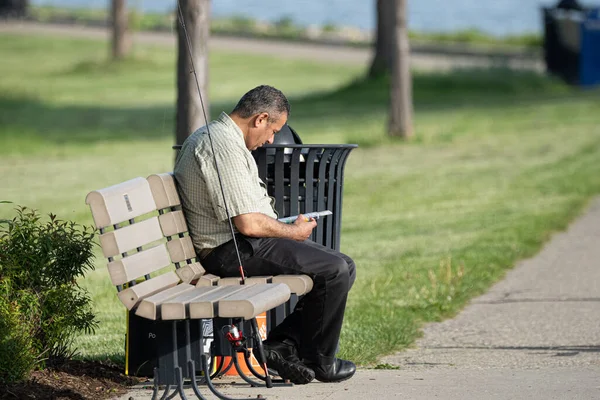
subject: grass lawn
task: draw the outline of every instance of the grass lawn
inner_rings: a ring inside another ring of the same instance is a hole
[[[361,146],[350,155],[346,169],[342,247],[358,264],[358,279],[350,295],[342,338],[342,356],[363,364],[376,363],[377,357],[409,346],[418,337],[421,324],[453,315],[472,297],[483,292],[519,260],[535,253],[554,231],[563,229],[600,190],[600,92],[574,89],[533,73],[512,73],[500,70],[414,74],[416,139],[408,143],[387,138],[384,133],[387,111],[387,80],[359,81],[363,71],[355,67],[222,52],[212,52],[210,95],[213,115],[230,110],[241,94],[260,83],[270,83],[289,95],[293,107],[290,122],[306,143],[357,143]],[[103,41],[0,35],[0,175],[0,198],[89,225],[92,218],[83,200],[88,192],[135,177],[171,170],[175,95],[173,48],[137,46],[135,59],[118,65],[105,63],[108,46]],[[93,295],[100,325],[95,335],[78,337],[76,344],[84,357],[122,359],[125,312],[116,297],[99,254],[96,269],[82,282]],[[0,204],[0,218],[12,215],[10,206]]]

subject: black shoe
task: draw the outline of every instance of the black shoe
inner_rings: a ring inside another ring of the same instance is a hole
[[[336,358],[333,364],[318,364],[306,363],[307,367],[311,368],[314,372],[316,379],[322,382],[340,382],[351,378],[356,371],[356,367],[353,362]]]
[[[289,343],[281,342],[264,342],[263,344],[268,368],[276,370],[278,374],[282,379],[290,381],[295,384],[306,384],[312,381],[315,377],[314,371],[303,364],[299,358],[295,346]],[[257,360],[262,363],[257,353]]]

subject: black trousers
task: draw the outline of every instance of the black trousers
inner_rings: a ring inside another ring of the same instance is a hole
[[[333,363],[342,325],[347,296],[356,276],[355,265],[352,259],[346,255],[309,240],[302,242],[279,238],[253,238],[237,234],[236,238],[246,276],[284,275],[289,274],[305,274],[313,279],[313,289],[298,302],[293,312],[280,324],[270,332],[266,342],[290,339],[296,343],[301,357],[310,362],[325,364]],[[209,273],[224,277],[232,277],[239,276],[239,264],[232,240],[215,249],[201,261],[203,266]]]

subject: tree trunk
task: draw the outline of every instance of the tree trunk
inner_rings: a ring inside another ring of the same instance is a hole
[[[412,93],[412,84],[410,68],[410,49],[408,37],[407,18],[407,0],[391,0],[395,3],[393,37],[394,41],[393,64],[391,73],[390,92],[390,116],[388,130],[389,136],[399,136],[405,138],[409,138],[414,135],[412,118],[413,114]]]
[[[210,0],[179,0],[185,24],[191,43],[192,49],[190,53],[184,32],[179,22],[178,27],[178,51],[177,74],[177,101],[176,124],[176,144],[182,144],[185,139],[198,128],[208,123],[204,118],[203,108],[201,103],[190,57],[192,56],[207,118],[210,118],[208,99],[208,47],[210,20]]]
[[[376,0],[376,14],[377,24],[375,44],[375,53],[369,70],[368,77],[372,78],[384,73],[391,71],[394,47],[393,39],[394,19],[394,0]]]
[[[25,17],[27,15],[27,11],[29,4],[29,0],[0,0],[0,17],[19,18]]]
[[[126,0],[112,0],[111,5],[112,27],[112,60],[122,60],[129,54],[131,47],[131,38],[128,25],[128,14],[126,6]]]

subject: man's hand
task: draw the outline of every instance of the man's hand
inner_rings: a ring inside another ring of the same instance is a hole
[[[297,233],[293,239],[299,241],[303,241],[309,238],[311,234],[313,229],[317,226],[317,221],[313,218],[308,219],[301,214],[299,214],[297,219],[294,221],[293,225]]]
[[[275,219],[260,213],[243,214],[233,217],[233,221],[239,232],[247,236],[254,237],[275,237],[286,238],[298,241],[303,241],[309,238],[314,228],[317,224],[314,218],[308,219],[300,214],[293,224],[285,224]]]

